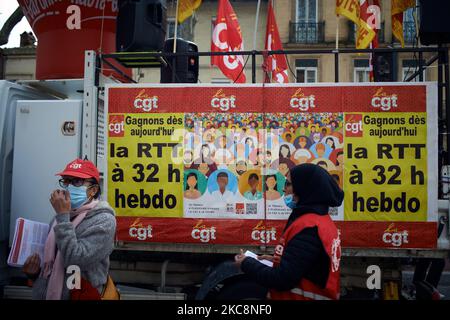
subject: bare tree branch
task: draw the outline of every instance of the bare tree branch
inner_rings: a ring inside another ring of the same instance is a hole
[[[22,10],[19,6],[10,16],[7,20],[2,27],[0,31],[0,45],[8,44],[8,40],[11,32],[16,25],[20,22],[24,15]]]

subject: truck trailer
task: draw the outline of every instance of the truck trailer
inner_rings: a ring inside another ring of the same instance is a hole
[[[446,258],[450,249],[448,220],[449,200],[438,196],[438,185],[447,189],[446,166],[439,173],[438,158],[438,93],[437,83],[366,83],[355,85],[328,83],[309,85],[209,85],[122,83],[113,76],[100,74],[98,66],[101,59],[94,51],[86,51],[83,79],[8,81],[0,81],[1,183],[0,197],[1,285],[4,298],[30,298],[31,289],[20,269],[7,266],[6,261],[13,239],[16,219],[20,217],[49,224],[54,214],[47,197],[58,185],[54,174],[75,158],[89,159],[97,165],[101,174],[102,197],[116,210],[117,230],[115,249],[111,257],[111,276],[117,284],[123,299],[264,299],[265,293],[234,266],[233,258],[242,248],[260,254],[272,254],[289,212],[284,204],[282,195],[271,203],[264,198],[259,201],[244,200],[235,163],[230,178],[236,177],[235,200],[221,207],[211,195],[215,188],[208,182],[215,171],[231,172],[230,166],[220,167],[205,174],[204,190],[198,200],[185,198],[186,172],[202,172],[200,167],[187,169],[184,157],[186,149],[196,154],[206,140],[191,144],[188,138],[207,133],[219,117],[224,122],[239,114],[241,127],[263,131],[263,137],[255,136],[269,150],[279,150],[278,138],[293,120],[313,124],[320,116],[325,130],[316,143],[329,136],[344,154],[344,166],[339,170],[336,160],[330,164],[345,193],[344,205],[330,211],[341,233],[342,252],[337,253],[341,261],[341,299],[401,299],[402,271],[419,258]],[[377,267],[381,272],[380,284],[370,288],[367,281]],[[351,183],[359,174],[351,170],[360,166],[360,173],[376,184]],[[236,155],[240,144],[245,155],[245,141],[235,138]],[[223,125],[237,137],[233,123],[228,121]],[[319,159],[318,149],[307,153]],[[334,120],[340,130],[332,128]],[[126,178],[119,179],[121,169]],[[293,147],[292,154],[302,149]],[[297,161],[305,152],[299,151]],[[291,145],[301,145],[300,139]],[[251,121],[259,124],[251,128]]]

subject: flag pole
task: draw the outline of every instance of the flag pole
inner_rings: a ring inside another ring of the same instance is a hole
[[[175,23],[174,36],[173,53],[176,53],[177,34],[178,22],[178,14],[179,4],[179,0],[176,0],[176,10]]]
[[[257,33],[259,18],[259,14],[260,10],[261,0],[258,0],[257,7],[255,23],[254,33],[253,44],[253,50],[256,50],[256,41]]]
[[[338,15],[336,15],[337,26],[336,29],[335,47],[336,50],[340,49],[339,48],[339,34],[340,16]]]

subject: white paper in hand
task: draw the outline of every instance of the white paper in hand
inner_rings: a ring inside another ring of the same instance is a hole
[[[272,267],[273,267],[273,262],[270,261],[265,259],[260,260],[258,259],[256,254],[252,252],[247,250],[244,254],[245,256],[250,257],[255,259],[261,263],[267,266]]]
[[[13,267],[22,267],[29,256],[35,253],[38,253],[42,263],[45,244],[49,230],[49,225],[44,223],[37,222],[21,218],[17,218],[14,237],[12,246],[7,263]]]

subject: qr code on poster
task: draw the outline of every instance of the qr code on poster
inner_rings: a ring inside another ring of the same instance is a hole
[[[247,203],[246,206],[246,214],[255,215],[257,214],[257,203]]]

